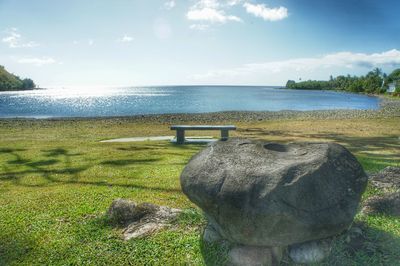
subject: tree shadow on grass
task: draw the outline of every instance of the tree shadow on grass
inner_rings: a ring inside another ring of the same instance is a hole
[[[30,160],[24,159],[21,153],[28,151],[25,149],[0,148],[0,154],[6,154],[15,158],[1,165],[2,169],[0,172],[0,181],[11,181],[15,185],[30,187],[42,187],[57,184],[75,184],[101,186],[134,188],[158,191],[174,192],[180,192],[180,189],[147,186],[132,184],[117,184],[104,181],[86,181],[80,179],[80,174],[85,171],[95,166],[96,164],[73,165],[72,157],[85,155],[82,153],[72,153],[63,148],[59,148],[40,151],[50,159],[42,160]],[[116,167],[139,164],[150,164],[161,160],[161,158],[153,159],[136,159],[114,160],[105,161],[99,164],[114,167]],[[30,175],[39,175],[47,182],[43,183],[29,183],[23,182],[23,178]],[[59,177],[59,175],[68,175],[65,177]],[[17,170],[15,166],[20,166]]]
[[[53,159],[49,160],[42,160],[31,162],[26,163],[26,165],[31,167],[34,168],[40,167],[43,166],[48,166],[56,164],[60,161],[59,160]]]
[[[135,152],[139,151],[156,150],[164,150],[169,148],[164,144],[148,144],[144,145],[131,145],[127,147],[117,147],[116,150],[122,151]]]
[[[362,233],[353,233],[350,228],[348,233],[340,235],[334,240],[333,245],[332,253],[322,265],[397,265],[400,260],[400,237],[390,233],[386,232],[374,227],[370,226],[363,222],[355,222],[353,226],[362,229]]]
[[[31,174],[40,174],[46,181],[51,181],[51,175],[69,174],[71,179],[77,180],[79,178],[78,174],[88,168],[89,166],[73,167],[71,161],[71,156],[78,156],[75,154],[70,154],[67,150],[59,148],[58,149],[46,150],[42,151],[46,157],[57,157],[57,159],[53,158],[50,158],[46,160],[32,160],[24,159],[21,154],[27,149],[18,149],[2,148],[3,153],[7,153],[9,156],[13,156],[14,160],[10,160],[5,164],[3,164],[3,170],[0,176],[0,180],[11,180],[14,184],[21,185],[21,179],[25,176]],[[26,186],[44,186],[41,184],[23,184]],[[23,170],[15,170],[15,166],[19,165]],[[53,168],[58,164],[63,163],[62,167]],[[59,158],[59,156],[63,156],[63,158]]]
[[[326,140],[341,143],[347,147],[354,152],[365,151],[372,151],[386,149],[400,149],[400,143],[399,136],[395,135],[389,136],[360,137],[350,136],[338,133],[329,133],[307,134],[296,132],[273,131],[267,130],[260,128],[252,128],[241,131],[244,136],[255,137],[262,139],[268,139],[268,136],[279,137],[284,138],[284,141],[290,141],[298,139],[310,139],[314,141],[320,139],[326,141]],[[398,156],[400,157],[400,153]]]
[[[378,170],[383,168],[386,166],[396,164],[400,164],[400,152],[394,152],[400,150],[400,143],[399,136],[395,135],[380,136],[366,137],[348,136],[344,134],[336,133],[328,133],[306,134],[299,132],[288,132],[277,130],[268,130],[260,128],[251,128],[240,131],[246,137],[268,140],[268,137],[283,138],[277,142],[284,142],[308,139],[313,142],[320,141],[332,141],[343,145],[353,153],[368,166],[371,165],[372,170]]]
[[[104,161],[99,164],[113,166],[124,166],[138,164],[147,164],[163,160],[161,158],[157,158],[155,159],[130,159],[112,160]]]
[[[16,152],[27,151],[27,149],[13,148],[0,148],[0,154],[4,153],[4,154]]]
[[[206,146],[207,144],[202,143],[180,144],[179,144],[167,142],[165,143],[151,144],[139,145],[141,144],[131,145],[127,147],[119,147],[115,148],[116,150],[123,151],[131,152],[144,151],[155,151],[173,149],[177,148],[179,150],[192,151],[196,151]]]
[[[14,234],[11,236],[4,236],[0,235],[0,265],[16,265],[23,262],[25,257],[29,256],[32,251],[36,245],[36,243],[33,239],[26,236],[21,236],[21,234]]]

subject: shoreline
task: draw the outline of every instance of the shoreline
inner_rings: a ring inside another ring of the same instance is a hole
[[[373,118],[379,118],[400,117],[400,99],[392,99],[382,96],[374,96],[380,98],[379,109],[371,110],[340,109],[324,110],[302,111],[289,110],[273,111],[227,111],[204,113],[186,113],[164,114],[152,114],[125,116],[84,117],[60,117],[38,118],[19,117],[9,118],[0,118],[0,121],[53,121],[82,121],[91,120],[95,121],[104,120],[111,120],[143,123],[143,122],[166,123],[171,123],[198,122],[198,123],[238,122],[270,121],[271,120],[313,120],[326,119],[333,120],[362,118],[366,119]]]

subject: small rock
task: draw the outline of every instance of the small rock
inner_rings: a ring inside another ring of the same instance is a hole
[[[331,247],[331,240],[319,240],[317,241],[312,241],[304,243],[298,244],[293,245],[289,247],[289,257],[296,263],[316,263],[320,262],[330,255]]]
[[[117,199],[112,202],[112,203],[107,213],[108,217],[114,222],[118,224],[125,224],[135,219],[136,215],[136,203],[132,201],[128,200],[121,199]]]
[[[229,251],[228,257],[229,257],[228,261],[228,265],[237,266],[268,266],[279,265],[275,262],[273,254],[272,249],[265,247],[243,246],[236,246]]]
[[[151,204],[150,203],[152,210],[154,206],[158,209],[154,212],[149,212],[144,215],[141,219],[130,224],[123,232],[124,239],[127,240],[135,238],[139,238],[147,236],[156,232],[165,227],[170,225],[170,224],[181,212],[181,210],[177,209],[170,208],[165,206],[159,206]],[[147,207],[142,210],[149,210]]]
[[[109,216],[110,220],[117,224],[126,226],[123,231],[123,236],[125,240],[136,238],[144,237],[154,233],[168,225],[181,213],[181,210],[171,208],[164,206],[159,206],[149,203],[143,203],[138,205],[133,201],[121,199],[114,200],[108,211],[107,215]]]
[[[123,233],[125,241],[126,240],[137,238],[141,238],[152,234],[156,232],[166,226],[166,224],[162,223],[148,222],[146,223],[134,223],[128,226]]]
[[[206,242],[210,243],[214,243],[219,241],[222,240],[221,235],[214,229],[210,223],[209,223],[204,230],[203,236],[203,240]]]

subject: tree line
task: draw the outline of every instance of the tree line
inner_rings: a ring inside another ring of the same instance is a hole
[[[0,91],[24,90],[28,90],[36,88],[36,86],[33,80],[28,78],[22,79],[19,77],[13,74],[8,72],[4,67],[0,65]]]
[[[396,93],[399,94],[400,92],[400,69],[396,69],[390,74],[383,73],[381,69],[377,68],[369,72],[364,76],[351,76],[349,75],[345,76],[341,75],[336,77],[330,76],[330,80],[326,81],[312,80],[297,82],[293,80],[288,80],[285,88],[294,89],[300,89],[323,90],[339,90],[351,92],[355,92],[377,94],[384,93],[387,91],[389,84],[394,83],[396,87]]]

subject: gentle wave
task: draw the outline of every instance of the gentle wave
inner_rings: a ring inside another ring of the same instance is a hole
[[[85,117],[108,116],[119,116],[145,114],[182,113],[196,113],[226,111],[244,111],[317,110],[346,109],[377,109],[379,105],[379,98],[355,94],[330,91],[306,91],[279,89],[268,87],[234,86],[175,86],[163,87],[158,87],[90,88],[58,88],[28,91],[0,92],[0,117]]]

